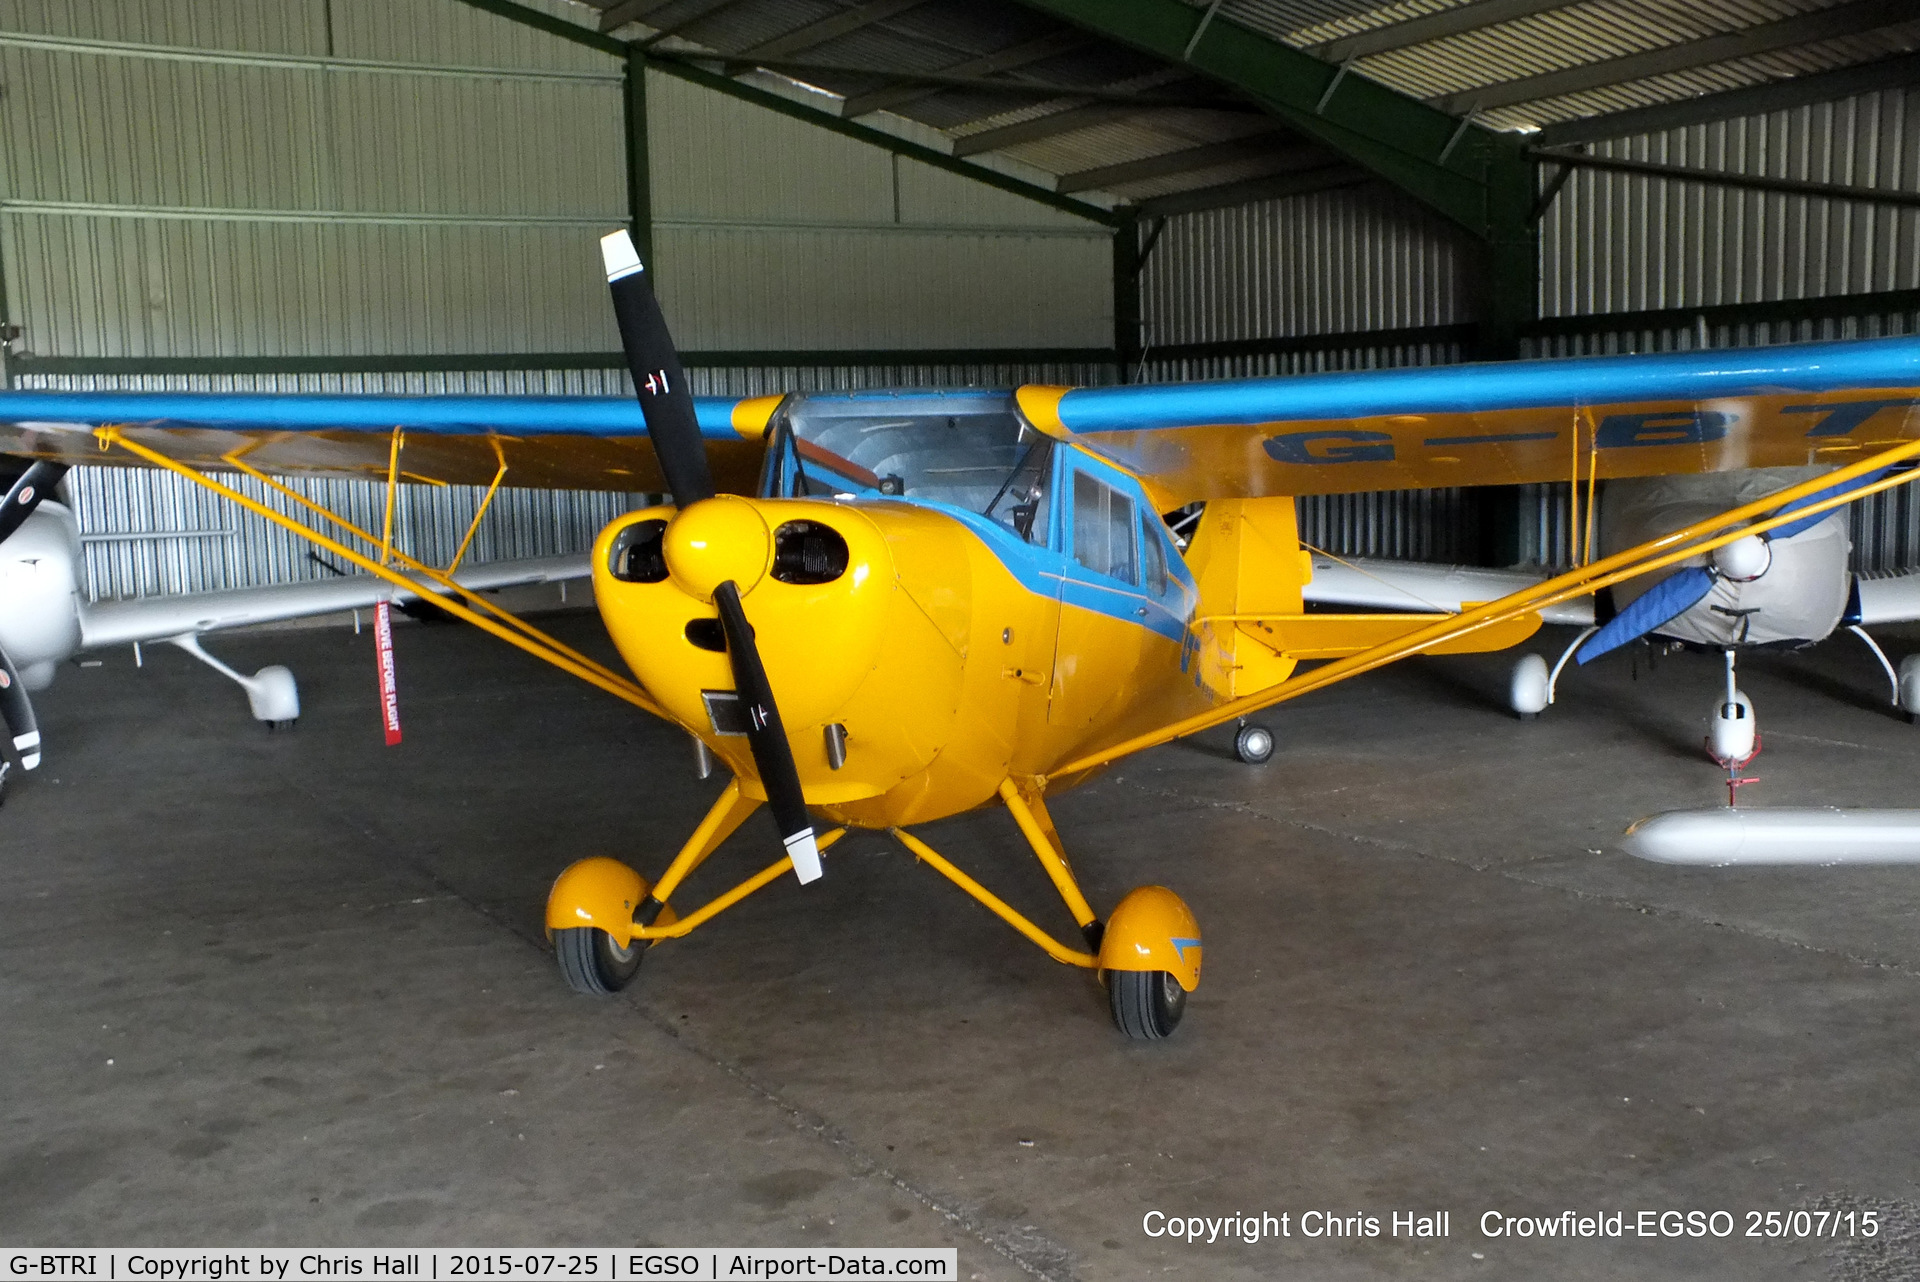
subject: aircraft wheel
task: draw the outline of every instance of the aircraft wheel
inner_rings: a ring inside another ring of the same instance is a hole
[[[1534,720],[1549,704],[1550,671],[1544,658],[1536,654],[1527,654],[1517,661],[1510,675],[1509,707],[1521,721]]]
[[[639,971],[645,947],[641,941],[633,941],[624,949],[605,931],[592,927],[575,927],[553,931],[556,954],[562,974],[571,989],[587,995],[604,996],[618,992],[630,984]]]
[[[1172,1033],[1182,1018],[1188,995],[1174,976],[1168,971],[1116,971],[1107,972],[1111,1014],[1116,1025],[1130,1040],[1147,1041],[1164,1039]]]
[[[1274,741],[1272,733],[1264,726],[1249,723],[1241,726],[1235,738],[1235,756],[1243,763],[1256,765],[1265,763],[1273,755]]]
[[[1910,723],[1920,723],[1920,655],[1910,655],[1902,659],[1898,669],[1897,688],[1897,704],[1907,716]]]

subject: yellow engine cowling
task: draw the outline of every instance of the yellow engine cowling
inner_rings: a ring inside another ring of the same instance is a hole
[[[949,742],[961,701],[973,617],[966,535],[950,518],[902,504],[853,505],[809,500],[752,500],[722,496],[679,513],[668,506],[627,514],[607,527],[596,542],[593,563],[596,597],[609,633],[638,680],[673,718],[707,744],[752,795],[760,791],[747,739],[715,715],[713,696],[733,692],[734,680],[710,594],[719,577],[735,581],[782,716],[809,805],[830,809],[878,799],[927,771]],[[827,581],[807,582],[808,573],[782,574],[793,529],[808,525],[827,528],[845,544],[845,568]],[[837,770],[831,758],[829,727],[844,731],[845,758]],[[645,549],[659,543],[659,559],[640,565]]]

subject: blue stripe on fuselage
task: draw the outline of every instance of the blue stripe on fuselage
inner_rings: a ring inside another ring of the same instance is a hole
[[[1000,524],[963,508],[925,499],[872,497],[859,500],[864,504],[905,503],[946,515],[970,531],[1028,592],[1152,631],[1176,643],[1183,642],[1197,602],[1197,588],[1187,567],[1177,560],[1169,563],[1168,574],[1174,585],[1166,598],[1155,599],[1136,587],[1092,573],[1063,554],[1025,542]],[[1145,618],[1134,612],[1143,601],[1150,605]]]
[[[1207,424],[1242,425],[1665,401],[1703,401],[1715,398],[1784,393],[1815,393],[1841,389],[1904,388],[1920,385],[1920,338],[1906,337],[1774,347],[1353,372],[1168,385],[1135,385],[1070,390],[1059,402],[1060,421],[1074,433],[1167,429]]]

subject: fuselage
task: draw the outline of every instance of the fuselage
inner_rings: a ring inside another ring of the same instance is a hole
[[[1010,435],[1006,467],[966,505],[915,495],[915,476],[960,474],[969,465],[955,454],[899,477],[802,441],[797,467],[781,465],[778,441],[764,491],[809,497],[718,498],[706,503],[749,506],[768,531],[750,562],[732,568],[790,739],[809,806],[838,822],[869,828],[923,822],[985,804],[1008,776],[1046,777],[1057,764],[1211,706],[1227,694],[1194,652],[1198,594],[1192,576],[1138,483],[1080,451]],[[615,643],[639,680],[672,718],[708,745],[751,789],[756,774],[731,694],[733,682],[714,606],[673,572],[672,508],[631,513],[602,531],[593,555],[596,597]],[[996,485],[1017,502],[994,501]],[[1048,779],[1055,791],[1078,779]]]
[[[0,546],[0,648],[8,654],[28,690],[44,689],[52,680],[58,663],[72,656],[81,647],[81,546],[76,522],[67,508],[55,501],[42,502]]]

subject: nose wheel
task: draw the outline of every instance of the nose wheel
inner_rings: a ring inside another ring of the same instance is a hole
[[[1235,738],[1235,754],[1237,759],[1245,764],[1256,765],[1263,764],[1270,759],[1274,750],[1274,739],[1272,733],[1264,726],[1253,723],[1241,723]]]
[[[604,996],[619,992],[631,983],[639,971],[645,947],[638,939],[622,947],[606,931],[590,927],[577,927],[554,931],[554,944],[559,967],[566,982],[573,991],[594,996]]]
[[[1173,975],[1166,971],[1113,971],[1107,975],[1110,1009],[1115,1026],[1131,1040],[1148,1041],[1165,1039],[1173,1033],[1184,1013],[1188,994]]]

